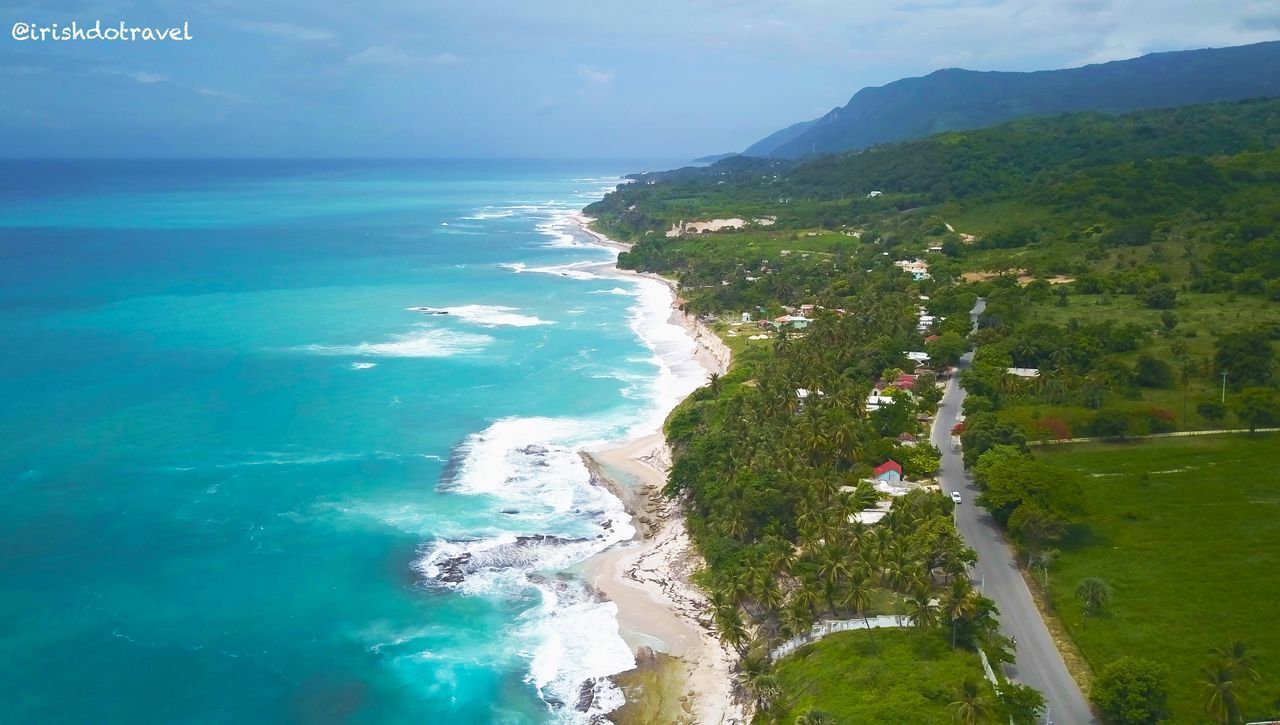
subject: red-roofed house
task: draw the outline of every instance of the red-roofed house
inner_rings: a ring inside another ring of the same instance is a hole
[[[905,432],[898,437],[898,442],[906,446],[916,446],[918,442],[917,437]]]
[[[893,460],[889,460],[884,463],[874,468],[873,473],[874,479],[878,482],[897,483],[901,481],[903,472],[902,466]]]
[[[917,376],[912,374],[904,373],[898,375],[892,386],[901,390],[913,390],[916,384]]]

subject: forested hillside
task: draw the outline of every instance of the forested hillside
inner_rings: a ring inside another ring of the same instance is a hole
[[[822,117],[788,127],[750,146],[745,154],[763,157],[799,158],[812,155],[855,150],[922,137],[944,131],[982,128],[1019,118],[1085,111],[1116,113],[1280,95],[1280,43],[1274,42],[1235,47],[1156,53],[1137,58],[1075,68],[1032,72],[979,72],[952,68],[937,71],[923,77],[902,79],[881,87],[863,88],[843,107],[834,109]]]

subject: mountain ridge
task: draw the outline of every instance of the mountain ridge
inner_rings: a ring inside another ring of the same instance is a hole
[[[808,155],[860,150],[877,145],[920,138],[945,131],[977,129],[1020,118],[1086,111],[1114,114],[1131,111],[1280,96],[1280,40],[1241,46],[1155,53],[1136,58],[1065,69],[1023,72],[941,69],[924,76],[901,79],[885,85],[859,89],[844,106],[835,108],[821,117],[788,126],[754,143],[743,153],[748,156],[794,158]]]

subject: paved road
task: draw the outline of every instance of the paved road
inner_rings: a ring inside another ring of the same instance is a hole
[[[964,467],[960,454],[951,450],[950,431],[959,415],[965,392],[959,385],[959,371],[965,369],[973,359],[971,352],[962,359],[956,374],[949,382],[932,430],[932,443],[942,451],[940,482],[944,491],[960,491],[964,502],[957,508],[956,521],[958,530],[977,553],[978,562],[973,571],[974,580],[998,606],[1003,633],[1017,640],[1017,665],[1006,669],[1006,674],[1017,681],[1040,690],[1047,698],[1049,722],[1065,725],[1081,725],[1097,722],[1052,640],[1017,566],[1012,553],[989,514],[974,502],[978,492]],[[972,314],[975,320],[986,304],[980,299]]]

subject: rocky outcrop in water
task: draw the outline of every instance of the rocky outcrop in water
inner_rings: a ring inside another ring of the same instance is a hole
[[[470,575],[483,569],[507,568],[534,565],[541,556],[539,550],[551,546],[561,546],[589,541],[582,538],[567,538],[548,535],[535,534],[517,537],[513,543],[499,545],[479,551],[465,551],[434,562],[439,572],[428,580],[438,583],[460,584]]]

